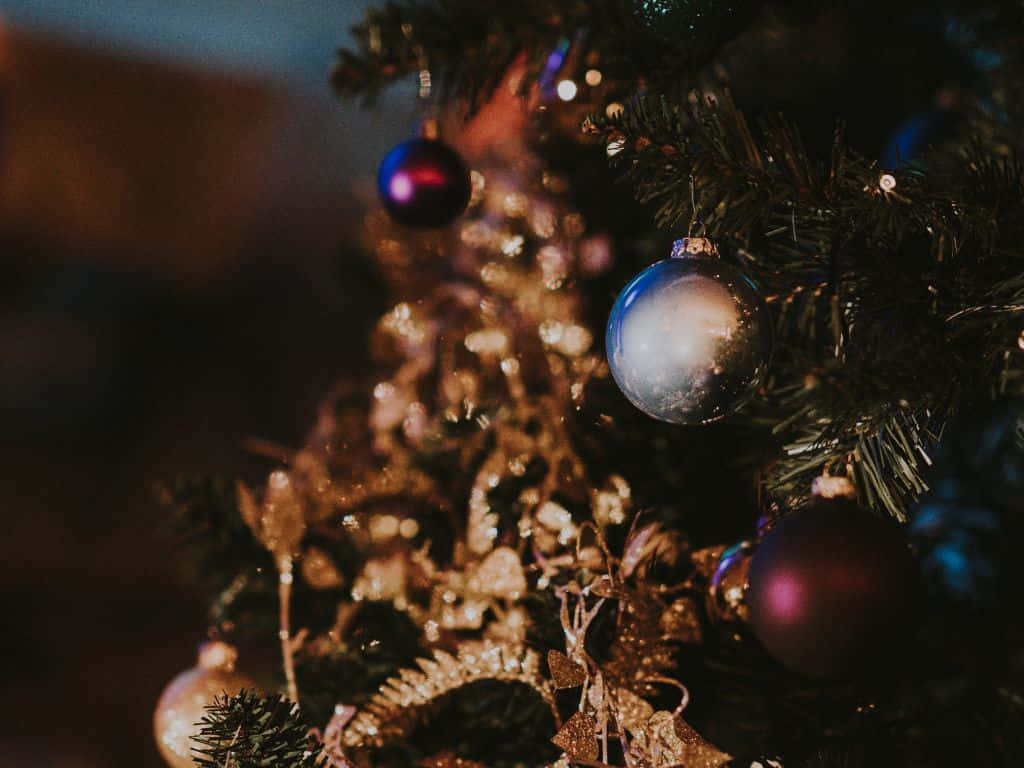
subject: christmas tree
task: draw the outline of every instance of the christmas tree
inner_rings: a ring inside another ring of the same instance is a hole
[[[273,465],[260,481],[182,478],[165,493],[211,595],[211,636],[198,665],[170,684],[155,712],[157,741],[171,766],[477,767],[998,766],[1024,762],[1024,708],[1012,549],[1024,504],[1024,294],[1024,167],[1021,163],[1024,6],[1018,2],[763,3],[752,0],[526,0],[516,3],[397,0],[370,11],[338,56],[331,83],[340,97],[371,99],[389,83],[415,78],[423,111],[417,136],[385,156],[359,248],[389,288],[390,306],[372,333],[376,369],[329,392],[303,447],[265,450]],[[277,648],[279,677],[253,683],[230,643]]]

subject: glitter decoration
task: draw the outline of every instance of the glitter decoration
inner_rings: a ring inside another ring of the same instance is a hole
[[[289,698],[293,701],[299,701],[294,666],[295,645],[291,636],[290,605],[294,575],[294,558],[306,527],[305,512],[301,496],[290,474],[282,470],[270,472],[261,503],[257,502],[254,494],[241,482],[236,485],[241,516],[257,539],[273,556],[278,571],[279,635],[285,679]]]
[[[568,768],[577,751],[612,761],[599,744],[621,732],[635,764],[654,763],[642,746],[647,722],[657,711],[648,700],[668,687],[679,691],[681,712],[690,696],[681,682],[669,679],[675,645],[697,618],[691,604],[666,602],[646,579],[653,562],[675,563],[683,544],[657,525],[637,525],[627,537],[619,560],[607,549],[605,528],[630,525],[635,514],[632,488],[623,476],[590,477],[573,441],[567,415],[584,402],[588,381],[609,376],[587,322],[579,287],[582,277],[605,273],[614,262],[613,242],[604,234],[587,235],[588,223],[559,197],[569,191],[565,178],[525,162],[537,170],[513,175],[507,169],[482,166],[473,202],[451,238],[452,258],[438,259],[438,234],[402,231],[380,212],[367,218],[368,246],[394,290],[393,303],[376,325],[370,344],[380,372],[360,390],[344,383],[325,400],[305,448],[273,453],[283,463],[260,492],[239,486],[242,515],[282,568],[282,590],[292,562],[308,586],[340,588],[336,623],[322,636],[293,635],[282,610],[282,652],[287,666],[291,654],[312,654],[350,638],[359,604],[385,602],[422,630],[418,641],[432,653],[384,684],[376,695],[355,710],[344,706],[323,731],[330,768],[352,768],[378,746],[404,741],[415,727],[429,725],[437,700],[477,680],[527,684],[550,706],[555,727],[543,740],[561,735],[568,750],[550,766]],[[546,589],[557,599],[567,645],[544,660],[525,645],[532,620],[523,600]],[[585,653],[587,632],[601,605],[611,601],[618,606],[607,659],[599,665]],[[351,583],[340,584],[339,568],[320,546],[340,535],[359,557]],[[436,452],[466,477],[464,483],[440,483],[422,467],[424,452]],[[579,689],[579,716],[567,732],[573,713],[554,711],[554,691],[563,685]],[[440,523],[452,538],[452,553],[441,558],[432,544]],[[441,750],[434,758],[449,763],[460,758]]]
[[[379,746],[405,733],[401,722],[409,717],[409,711],[426,707],[454,690],[484,680],[522,683],[532,688],[554,709],[553,691],[540,674],[540,657],[533,651],[509,645],[485,642],[463,644],[455,656],[439,650],[434,652],[433,659],[418,659],[419,670],[404,669],[397,678],[390,679],[373,698],[370,704],[353,719],[344,732],[342,739],[346,747]]]
[[[572,760],[588,761],[592,762],[597,760],[599,755],[599,746],[596,734],[596,725],[593,719],[585,714],[577,711],[566,723],[552,739],[553,743],[563,749],[568,757]]]
[[[507,547],[503,547],[494,550],[483,560],[468,581],[469,587],[472,591],[491,597],[498,597],[510,600],[517,600],[526,592],[527,584],[519,556],[515,551]]]
[[[301,573],[305,582],[315,589],[328,589],[337,588],[343,585],[344,578],[327,553],[316,547],[310,547],[305,553],[301,561]]]
[[[587,679],[586,670],[578,663],[571,660],[564,654],[553,649],[548,652],[547,661],[555,689],[564,689],[582,686]]]
[[[719,768],[732,760],[731,756],[719,750],[704,740],[686,723],[679,716],[669,712],[661,711],[652,715],[645,728],[638,736],[638,740],[648,755],[652,768],[669,768],[673,766],[686,766],[686,768]]]

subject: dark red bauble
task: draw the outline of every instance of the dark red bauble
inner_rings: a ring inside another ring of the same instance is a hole
[[[770,655],[796,672],[815,677],[842,677],[856,672],[880,653],[885,642],[898,638],[912,615],[917,567],[901,531],[895,524],[876,518],[845,499],[816,499],[808,508],[782,519],[764,538],[751,559],[747,598],[750,626]]]
[[[378,176],[378,191],[381,199],[392,218],[400,224],[418,228],[433,228],[446,226],[465,210],[471,195],[471,186],[469,170],[458,153],[439,140],[418,138],[399,144],[386,155],[380,166]]]

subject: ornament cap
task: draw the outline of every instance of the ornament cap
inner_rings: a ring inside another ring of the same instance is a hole
[[[429,116],[424,118],[419,128],[419,137],[428,140],[440,140],[440,123],[436,116]]]
[[[856,488],[850,479],[845,476],[835,476],[824,474],[814,479],[812,483],[812,496],[828,499],[839,498],[856,499],[857,495]]]
[[[198,655],[198,667],[209,670],[221,670],[227,672],[233,671],[237,660],[238,653],[236,648],[230,644],[222,641],[210,641],[200,644]]]
[[[670,258],[717,258],[719,254],[718,246],[711,239],[702,237],[684,237],[674,242]]]

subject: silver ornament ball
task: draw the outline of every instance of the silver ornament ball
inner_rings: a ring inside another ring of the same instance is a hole
[[[636,407],[653,418],[680,425],[706,424],[719,420],[751,398],[764,377],[771,351],[771,325],[767,308],[755,285],[737,269],[719,259],[714,244],[704,238],[685,238],[676,242],[671,258],[653,264],[638,275],[620,292],[609,317],[606,335],[607,356],[611,372],[620,389]]]

